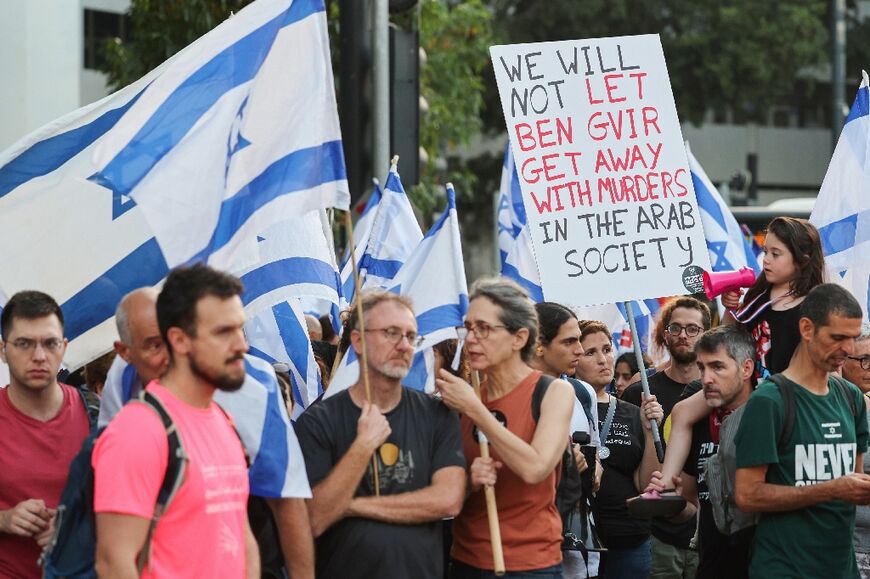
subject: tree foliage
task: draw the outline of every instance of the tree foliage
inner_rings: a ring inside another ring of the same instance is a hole
[[[824,62],[827,53],[828,29],[826,22],[827,0],[782,0],[775,2],[752,0],[662,0],[658,2],[638,2],[631,0],[584,0],[581,6],[571,0],[553,0],[543,3],[514,0],[495,0],[496,22],[499,29],[512,43],[657,33],[661,36],[679,114],[682,120],[699,123],[708,109],[727,107],[760,115],[771,105],[778,104],[798,87],[803,71]]]

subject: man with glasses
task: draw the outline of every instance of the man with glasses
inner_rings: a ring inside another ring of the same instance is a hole
[[[855,341],[861,334],[863,311],[855,299],[845,288],[832,284],[821,284],[810,291],[800,306],[799,329],[801,340],[786,370],[762,382],[748,401],[736,435],[737,463],[735,496],[737,505],[743,511],[760,513],[752,548],[749,577],[830,577],[858,579],[859,574],[852,542],[852,532],[855,525],[855,505],[870,504],[870,478],[863,470],[868,441],[867,413],[859,389],[834,375],[850,357],[855,355]]]
[[[681,394],[688,383],[701,378],[696,361],[695,345],[702,333],[710,328],[711,318],[709,307],[693,297],[681,297],[668,301],[661,310],[659,321],[656,327],[656,343],[664,347],[671,357],[670,365],[648,379],[650,393],[656,396],[664,411],[664,419],[661,426],[664,441],[665,425],[675,404],[679,401]],[[698,554],[689,548],[695,529],[695,519],[682,523],[673,523],[662,520],[654,520],[652,526],[652,551],[653,557],[650,578],[693,577],[698,564]],[[627,387],[621,399],[640,406],[641,402],[642,387],[639,381]]]
[[[89,431],[89,418],[82,398],[75,388],[57,382],[57,374],[67,346],[64,336],[63,315],[55,300],[42,292],[24,290],[11,297],[0,315],[0,357],[10,368],[9,386],[0,390],[0,531],[0,577],[41,578],[41,568],[36,565],[42,548],[48,541],[51,525],[67,476],[70,463],[79,450]]]
[[[368,386],[362,376],[346,390],[312,405],[298,420],[297,429],[313,494],[309,509],[316,545],[316,576],[322,579],[338,578],[405,577],[440,579],[443,575],[442,544],[442,519],[457,515],[465,496],[465,464],[457,416],[435,399],[401,385],[410,368],[418,342],[416,318],[408,298],[381,290],[368,290],[360,294],[363,317],[361,324],[355,307],[351,308],[344,333],[354,354],[360,357],[365,347]]]

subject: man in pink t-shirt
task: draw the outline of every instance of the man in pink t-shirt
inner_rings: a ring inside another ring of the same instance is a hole
[[[64,339],[63,315],[56,301],[42,292],[24,290],[11,297],[0,317],[0,358],[9,365],[10,377],[9,386],[0,390],[0,519],[0,578],[40,578],[42,573],[37,561],[50,535],[52,520],[67,478],[70,463],[79,450],[89,431],[88,416],[81,397],[74,388],[58,383],[56,377],[68,342]]]
[[[143,404],[131,402],[122,409],[98,439],[93,455],[97,541],[96,566],[99,576],[118,577],[139,576],[137,565],[144,563],[141,577],[168,578],[203,577],[252,578],[260,576],[257,546],[247,520],[248,479],[243,448],[227,417],[213,401],[215,390],[234,391],[241,387],[245,376],[243,354],[248,350],[243,331],[246,318],[240,297],[243,289],[238,279],[200,264],[171,271],[157,300],[157,316],[161,334],[169,349],[170,361],[167,372],[145,388],[162,402],[177,428],[188,459],[183,484],[156,525],[148,550],[145,546],[159,490],[168,461],[167,435],[158,414]],[[151,555],[140,561],[140,553]]]

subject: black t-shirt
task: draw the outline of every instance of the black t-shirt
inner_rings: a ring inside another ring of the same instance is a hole
[[[799,329],[800,307],[796,306],[786,310],[775,311],[769,307],[744,327],[752,336],[756,345],[756,378],[759,382],[768,375],[782,372],[788,367],[794,352],[801,340]],[[768,291],[757,303],[762,304],[771,299]]]
[[[686,385],[678,382],[669,377],[664,370],[648,378],[648,382],[651,394],[656,396],[663,409],[664,419],[660,425],[660,431],[664,442],[664,426],[673,408],[680,399]],[[660,519],[652,520],[652,535],[666,544],[682,548],[688,548],[695,531],[695,522],[694,518],[684,523],[673,523]],[[625,389],[622,399],[636,405],[640,406],[642,395],[642,382],[636,382]]]
[[[683,471],[696,479],[699,500],[698,545],[699,557],[698,578],[711,579],[739,579],[748,577],[749,561],[749,550],[754,528],[745,529],[730,536],[720,533],[716,526],[710,503],[709,492],[704,476],[705,462],[718,451],[718,445],[713,442],[710,432],[709,418],[705,417],[694,425],[692,435],[692,443]],[[683,397],[687,398],[701,389],[700,382],[694,380],[685,389]]]
[[[316,540],[316,574],[319,579],[364,579],[373,577],[394,578],[414,577],[437,579],[443,578],[442,525],[440,520],[422,524],[400,525],[359,518],[346,518],[337,522]],[[385,415],[393,431],[377,455],[380,495],[393,495],[422,489],[430,485],[433,473],[442,468],[453,466],[465,467],[458,416],[441,403],[420,392],[403,388],[401,401],[397,407]],[[361,411],[345,391],[311,406],[298,420],[296,430],[305,460],[308,477],[312,488],[325,479],[354,441]],[[354,496],[372,496],[374,487],[371,462]]]
[[[610,451],[610,456],[602,461],[604,468],[600,488],[594,504],[594,513],[600,537],[604,545],[616,548],[636,545],[649,537],[649,521],[630,517],[626,505],[626,499],[637,496],[638,492],[634,483],[634,473],[641,463],[645,444],[645,432],[641,423],[639,408],[619,399],[606,441],[601,441]],[[609,404],[598,402],[599,433],[605,421]]]

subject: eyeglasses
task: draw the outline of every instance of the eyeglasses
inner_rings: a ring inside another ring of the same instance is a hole
[[[666,327],[666,331],[671,335],[675,336],[679,336],[681,332],[685,330],[687,336],[692,337],[696,336],[703,331],[702,327],[692,324],[685,326],[683,326],[677,323],[671,323]]]
[[[386,328],[381,328],[377,329],[373,328],[369,328],[365,329],[365,332],[381,332],[389,343],[397,346],[403,338],[407,340],[410,345],[416,348],[422,344],[424,340],[424,336],[420,336],[415,332],[411,332],[403,333],[399,328],[393,327]]]
[[[15,349],[25,353],[34,351],[38,343],[47,352],[57,353],[63,348],[64,344],[63,339],[57,338],[50,338],[40,341],[27,338],[19,338],[9,343],[15,348]]]
[[[487,339],[493,329],[500,328],[507,329],[507,326],[503,325],[493,325],[483,322],[479,322],[475,324],[466,324],[462,327],[456,329],[459,330],[464,330],[465,336],[459,336],[464,338],[470,332],[473,332],[478,339]]]
[[[860,357],[848,356],[848,359],[854,360],[859,362],[861,368],[866,371],[870,370],[870,356],[864,356]]]

